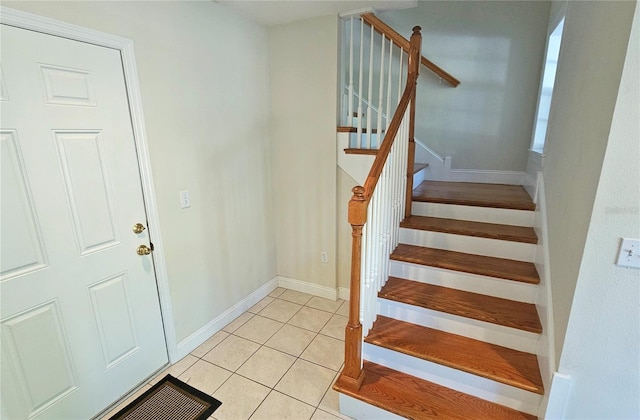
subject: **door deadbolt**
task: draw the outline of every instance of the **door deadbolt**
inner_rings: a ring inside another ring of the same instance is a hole
[[[140,223],[136,223],[133,227],[132,229],[135,234],[139,234],[143,232],[145,230],[145,226]]]

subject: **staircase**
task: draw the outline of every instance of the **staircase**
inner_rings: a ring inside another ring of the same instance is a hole
[[[377,295],[377,319],[365,337],[362,350],[364,379],[359,389],[341,376],[333,387],[340,393],[341,412],[355,418],[414,418],[507,419],[536,418],[544,390],[536,353],[542,327],[534,304],[539,281],[534,262],[537,239],[533,227],[535,206],[522,186],[424,181],[414,189],[411,215],[400,223],[399,243],[390,256],[388,279]]]

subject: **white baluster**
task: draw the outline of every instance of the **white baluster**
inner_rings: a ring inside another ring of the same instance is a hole
[[[404,55],[404,51],[401,47],[400,50],[399,70],[398,89],[398,95],[396,105],[400,102],[402,95],[402,87],[403,71]]]
[[[349,121],[349,126],[352,126],[353,116],[353,57],[354,39],[353,34],[354,20],[353,15],[350,19],[350,24],[349,31],[350,29],[349,44],[349,75],[348,98],[348,111],[347,121]]]
[[[373,65],[374,43],[374,35],[375,35],[373,26],[371,26],[370,42],[369,55],[369,74],[368,95],[366,99],[367,103],[367,125],[367,148],[371,149],[372,147],[371,141],[372,121],[371,109],[373,82]]]
[[[360,31],[360,35],[359,68],[359,73],[358,96],[358,122],[356,134],[356,148],[362,148],[362,131],[363,127],[362,122],[363,118],[362,99],[363,91],[362,93],[363,79],[363,68],[364,36],[364,22],[361,17],[360,24],[361,24]]]
[[[390,106],[391,100],[392,76],[393,52],[393,40],[390,40],[389,45],[389,58],[388,71],[387,90],[386,113],[386,129],[387,131],[392,118]]]
[[[384,96],[384,62],[385,54],[384,56],[385,48],[385,35],[383,34],[381,38],[381,50],[380,69],[379,88],[378,103],[377,120],[377,124],[376,149],[379,149],[381,144],[382,126],[383,94]]]

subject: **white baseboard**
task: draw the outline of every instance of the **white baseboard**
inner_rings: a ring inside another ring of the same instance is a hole
[[[310,282],[279,276],[276,277],[278,287],[281,287],[297,291],[336,301],[338,297],[338,290],[330,287],[318,285]]]
[[[344,394],[339,393],[339,401],[340,413],[354,419],[365,420],[401,420],[405,418],[372,405]]]
[[[170,360],[171,363],[175,363],[191,352],[213,335],[269,294],[278,286],[278,278],[276,277],[265,284],[245,298],[224,312],[188,337],[178,343],[175,360]]]
[[[350,300],[350,289],[348,288],[339,287],[338,290],[338,298],[341,299],[348,301]]]
[[[519,185],[523,185],[525,181],[525,172],[519,171],[486,170],[472,169],[452,169],[452,157],[446,157],[443,158],[419,140],[416,138],[416,162],[425,163],[429,165],[426,169],[425,179],[439,181],[463,182]]]

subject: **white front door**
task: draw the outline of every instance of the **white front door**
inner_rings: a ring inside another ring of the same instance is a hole
[[[8,418],[84,419],[92,417],[168,362],[152,255],[137,255],[138,245],[150,245],[147,229],[138,235],[131,230],[135,223],[147,225],[140,177],[121,60],[119,51],[4,25],[1,30],[0,122],[1,192],[0,298],[2,415]]]

